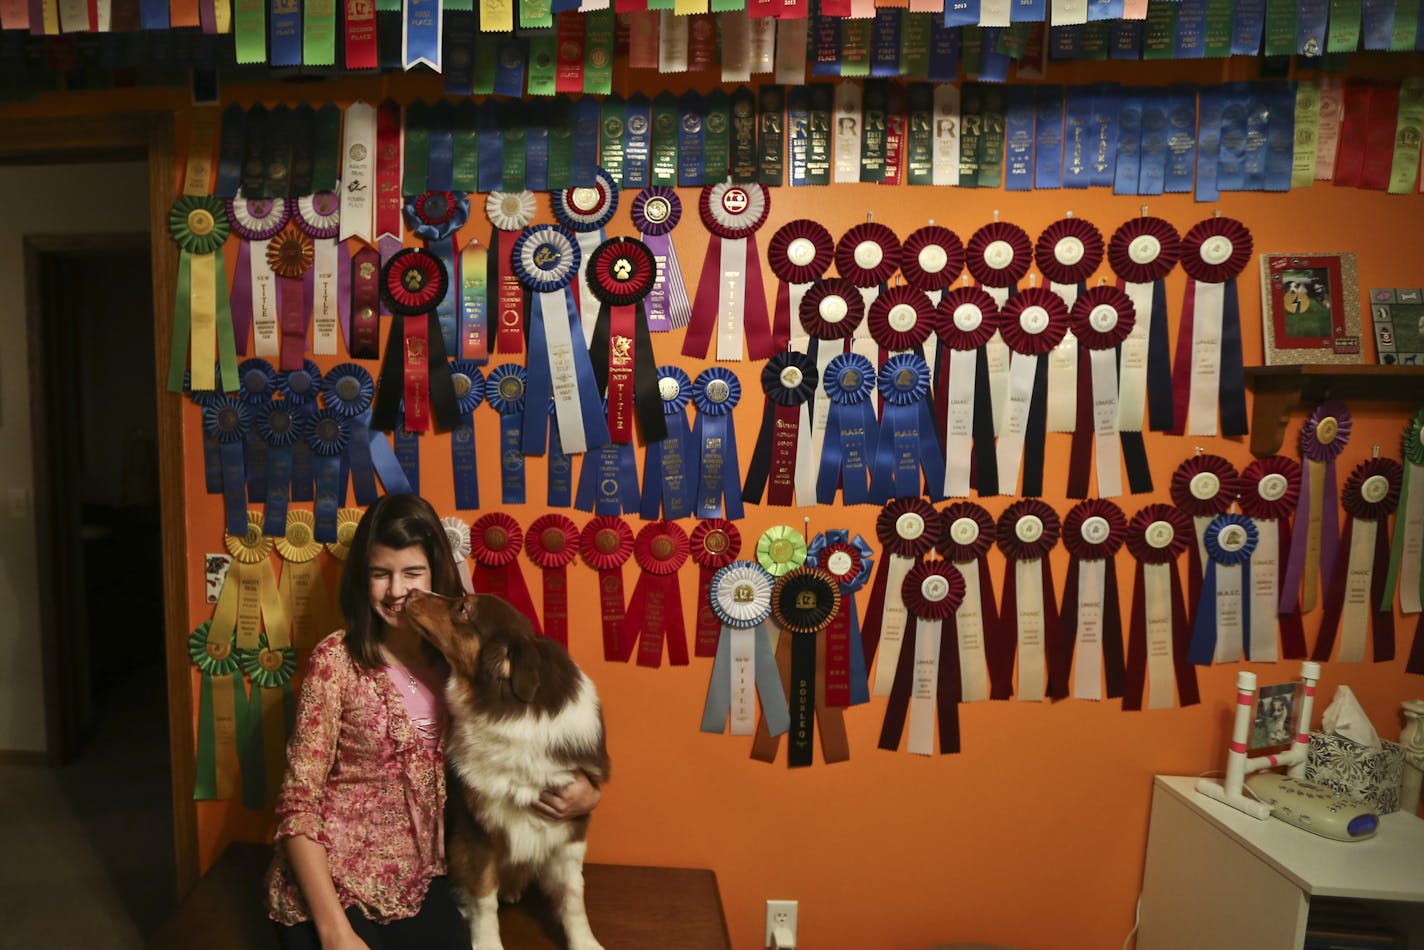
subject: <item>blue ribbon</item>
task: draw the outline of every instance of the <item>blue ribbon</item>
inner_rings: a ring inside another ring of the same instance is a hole
[[[575,107],[571,178],[571,185],[577,187],[590,187],[594,185],[598,167],[599,155],[600,106],[597,97],[587,96],[579,100]]]
[[[946,27],[978,26],[980,18],[980,0],[947,0],[944,7],[944,17],[943,22]]]
[[[1143,149],[1145,144],[1143,100],[1134,90],[1126,90],[1119,113],[1117,159],[1115,166],[1113,188],[1114,194],[1130,195],[1139,194],[1139,180]]]
[[[549,408],[550,418],[550,445],[547,460],[547,503],[549,507],[567,508],[571,506],[573,497],[572,456],[564,452],[557,422],[554,416],[554,406],[551,400]]]
[[[303,426],[309,426],[316,409],[316,400],[323,381],[321,371],[312,360],[304,360],[303,369],[279,373],[277,383],[284,402],[289,405],[294,417],[300,420]],[[295,501],[311,501],[314,496],[314,478],[311,449],[304,438],[293,445],[291,499]]]
[[[1093,160],[1096,150],[1096,144],[1091,129],[1093,113],[1093,98],[1091,90],[1086,87],[1068,87],[1065,99],[1064,163],[1063,186],[1067,188],[1087,188],[1091,182]]]
[[[474,92],[475,49],[477,34],[477,19],[473,11],[445,9],[443,13],[442,55],[443,77],[443,90],[446,95],[469,97]]]
[[[1137,195],[1162,195],[1165,185],[1166,169],[1169,147],[1173,130],[1169,127],[1167,109],[1168,98],[1165,91],[1151,88],[1138,89],[1138,100],[1140,104],[1139,165],[1138,172]]]
[[[1011,22],[1044,22],[1046,18],[1046,0],[1014,0],[1010,12]]]
[[[676,366],[664,365],[658,371],[663,410],[669,436],[661,442],[649,442],[646,449],[640,515],[644,520],[658,520],[660,504],[663,519],[672,520],[690,516],[693,509],[693,490],[698,481],[697,453],[685,411],[691,399],[692,384],[686,373]]]
[[[651,118],[652,106],[647,96],[639,93],[628,98],[626,109],[626,131],[622,185],[626,188],[642,188],[649,186],[652,124]]]
[[[371,444],[371,432],[370,427],[371,411],[368,410],[350,420],[352,433],[346,461],[349,468],[351,484],[358,506],[372,505],[379,496]]]
[[[500,416],[500,460],[502,483],[501,499],[503,504],[523,504],[525,500],[525,463],[522,446],[523,417],[527,400],[527,373],[523,367],[513,364],[502,364],[491,369],[486,382],[486,399]]]
[[[406,220],[415,235],[425,241],[429,250],[442,261],[449,279],[450,291],[442,296],[435,310],[446,354],[458,353],[457,318],[461,302],[461,287],[454,235],[469,219],[469,198],[464,192],[451,192],[452,207],[448,219],[436,224],[427,223],[421,216],[421,204],[428,196],[416,196],[407,201],[403,209]],[[434,158],[435,147],[432,141],[431,153]]]
[[[1004,28],[986,27],[981,30],[982,35],[980,61],[977,79],[984,82],[1002,83],[1007,81],[1010,56],[998,51],[999,38]]]
[[[1260,52],[1266,0],[1237,0],[1235,5],[1231,49],[1232,55],[1256,56]]]
[[[307,441],[312,450],[316,489],[314,537],[316,541],[333,542],[337,540],[336,529],[337,512],[345,492],[346,477],[343,463],[351,437],[351,428],[348,418],[331,409],[323,409],[317,412],[307,433]]]
[[[226,530],[232,534],[242,535],[247,530],[244,461],[244,444],[251,425],[251,411],[247,405],[234,398],[218,396],[212,398],[202,410],[204,433],[216,440],[221,470],[221,489],[224,500]]]
[[[1147,387],[1149,402],[1149,430],[1165,432],[1174,430],[1174,408],[1169,345],[1169,334],[1165,285],[1163,279],[1157,279],[1153,286],[1152,308],[1150,318]]]
[[[1063,87],[1058,85],[1044,85],[1037,88],[1035,108],[1035,158],[1034,189],[1056,189],[1062,187],[1062,175],[1064,120]]]
[[[236,397],[251,409],[254,416],[263,416],[277,389],[276,372],[269,361],[259,358],[245,360],[238,367],[240,386]],[[250,425],[246,431],[244,443],[244,459],[248,502],[254,503],[265,502],[267,494],[266,482],[267,472],[267,443],[259,429]]]
[[[1308,58],[1320,57],[1325,51],[1326,32],[1329,10],[1329,0],[1302,0],[1298,8],[1298,53]]]
[[[1124,14],[1124,0],[1088,0],[1088,8],[1087,17],[1090,22],[1104,20],[1121,20]]]
[[[840,76],[840,33],[841,19],[816,13],[813,22],[813,44],[814,54],[811,64],[812,76]]]
[[[285,535],[292,471],[293,446],[304,439],[305,430],[302,420],[294,414],[291,407],[273,400],[257,416],[255,427],[266,445],[264,515],[263,534],[278,537]]]
[[[1198,123],[1195,200],[1199,202],[1213,202],[1219,199],[1218,172],[1222,117],[1226,102],[1226,92],[1220,87],[1211,86],[1200,89],[1200,115]]]
[[[586,349],[579,343],[582,334],[577,307],[570,286],[554,292],[564,295],[571,334],[574,339],[574,366],[583,430],[588,448],[595,448],[609,441],[606,418],[601,411],[600,400],[590,358]],[[543,293],[535,293],[532,297],[529,351],[532,359],[528,375],[527,399],[531,405],[542,405],[552,398],[553,387],[547,360],[540,358],[548,349],[542,303]],[[526,415],[522,448],[525,455],[542,455],[545,451],[548,422],[531,413]]]
[[[929,403],[929,368],[923,358],[913,353],[902,353],[889,358],[880,371],[878,385],[882,400],[883,411],[875,452],[870,491],[873,503],[884,505],[892,498],[918,497],[921,493],[920,471],[923,467],[931,497],[939,499],[944,479],[943,460]]]
[[[705,184],[704,128],[704,113],[705,105],[700,94],[690,90],[679,99],[678,156],[678,184],[685,187],[699,187]],[[805,104],[808,100],[805,87],[794,87],[788,91],[788,109],[791,105],[791,93],[799,93],[799,101]]]
[[[268,64],[275,67],[302,65],[302,21],[300,5],[290,0],[271,0],[269,7],[269,41]]]
[[[1223,436],[1240,436],[1247,434],[1248,426],[1244,392],[1244,373],[1242,339],[1236,278],[1231,278],[1224,288],[1219,396],[1222,432]]]
[[[1005,189],[1011,191],[1028,191],[1033,189],[1033,178],[1035,131],[1035,91],[1031,86],[1013,85],[1008,90],[1005,144]]]
[[[1363,0],[1361,12],[1362,21],[1361,50],[1390,50],[1392,39],[1396,0]]]
[[[413,494],[420,494],[419,436],[401,426],[394,432],[394,450],[397,461]]]
[[[1197,88],[1192,84],[1174,84],[1166,94],[1167,130],[1165,171],[1163,189],[1166,193],[1192,193],[1194,170],[1196,160]],[[1162,96],[1159,90],[1155,95]]]
[[[525,133],[526,169],[526,187],[533,191],[549,191],[548,181],[549,149],[548,111],[544,110],[539,120],[528,126]]]
[[[1136,61],[1141,59],[1145,21],[1119,20],[1112,21],[1110,26],[1111,32],[1109,40],[1109,57],[1114,60],[1125,61]]]
[[[451,435],[452,470],[457,511],[474,510],[480,508],[478,482],[477,456],[473,414],[485,396],[485,380],[477,365],[470,361],[456,360],[449,365],[452,378],[456,382],[457,390],[464,387],[464,393],[456,399],[460,422]]]
[[[932,83],[952,82],[957,80],[962,38],[960,30],[948,26],[941,20],[932,21],[930,36],[930,52],[928,78]]]
[[[1176,59],[1188,59],[1203,58],[1205,53],[1204,32],[1207,9],[1207,0],[1179,0],[1176,22],[1174,51]]]
[[[494,94],[500,96],[521,97],[524,90],[524,76],[528,50],[528,40],[514,35],[505,35],[500,39],[496,63],[494,81]]]
[[[218,170],[214,195],[224,198],[231,198],[237,195],[241,179],[244,143],[245,110],[239,105],[232,105],[222,114]]]
[[[1266,167],[1264,181],[1265,191],[1282,192],[1290,190],[1293,167],[1294,134],[1296,83],[1271,83],[1263,84],[1268,118]]]
[[[388,494],[397,493],[410,493],[415,490],[408,480],[404,468],[383,431],[367,429],[368,450],[375,473]]]
[[[428,157],[427,186],[430,191],[451,191],[453,187],[454,143],[453,137],[454,117],[453,105],[447,99],[441,99],[431,108],[428,129]]]
[[[167,35],[170,23],[168,0],[140,0],[140,19],[142,31],[159,31]]]
[[[1118,134],[1117,130],[1120,94],[1115,84],[1101,84],[1093,88],[1092,106],[1093,110],[1092,127],[1092,136],[1096,144],[1094,151],[1090,184],[1095,187],[1111,187],[1114,182],[1114,167],[1116,162]]]
[[[1050,49],[1050,60],[1057,61],[1074,61],[1082,58],[1079,42],[1083,28],[1079,25],[1050,25],[1048,29]]]
[[[1246,151],[1248,135],[1247,129],[1249,102],[1247,89],[1245,83],[1232,83],[1224,87],[1225,102],[1221,114],[1216,174],[1216,186],[1221,192],[1246,190]]]
[[[696,508],[697,517],[705,519],[723,517],[733,521],[743,516],[740,486],[740,473],[731,412],[739,400],[741,391],[740,384],[735,374],[723,367],[713,366],[701,372],[692,386],[692,401],[698,411],[694,424],[692,441],[696,448],[698,470]]]
[[[832,544],[847,544],[853,546],[860,555],[860,572],[848,582],[837,583],[843,597],[845,609],[849,610],[850,646],[850,706],[869,703],[868,673],[854,595],[869,579],[873,569],[873,552],[869,544],[858,534],[852,539],[847,529],[831,529],[815,536],[808,547],[806,562],[811,567],[823,566],[820,559]]]
[[[870,76],[875,77],[894,77],[899,75],[900,33],[900,10],[891,8],[877,8],[871,26],[871,57]]]
[[[477,118],[478,186],[481,192],[499,191],[503,186],[503,137],[499,130],[498,110],[493,100],[488,99],[480,104]],[[492,266],[491,274],[495,273]]]
[[[877,428],[874,409],[869,399],[875,380],[875,369],[868,359],[858,354],[841,354],[831,360],[825,371],[823,383],[830,402],[822,457],[817,479],[817,503],[832,504],[839,484],[846,504],[863,504],[871,501],[868,486],[870,447],[875,441]]]
[[[1250,635],[1251,577],[1246,569],[1259,538],[1253,521],[1241,515],[1228,513],[1217,516],[1209,523],[1203,534],[1203,544],[1207,554],[1206,571],[1196,611],[1188,654],[1189,662],[1199,665],[1211,665],[1214,656],[1217,636],[1216,595],[1216,575],[1218,565],[1243,567],[1241,607],[1242,637],[1246,660],[1250,660]],[[1246,543],[1237,551],[1227,552],[1220,546],[1219,539],[1222,531],[1230,527],[1240,528],[1246,535]]]
[[[581,471],[575,508],[601,515],[633,514],[639,510],[640,501],[634,448],[631,443],[609,443],[587,454]]]
[[[440,37],[441,17],[440,4],[431,0],[405,0],[404,5],[405,22],[403,66],[407,69],[423,61],[434,64],[436,71],[440,71]]]

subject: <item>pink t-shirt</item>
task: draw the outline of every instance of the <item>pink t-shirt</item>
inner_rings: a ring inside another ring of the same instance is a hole
[[[425,747],[432,749],[438,747],[443,733],[444,719],[443,686],[445,676],[439,671],[426,666],[415,670],[399,664],[388,664],[383,669],[403,702],[408,718]]]

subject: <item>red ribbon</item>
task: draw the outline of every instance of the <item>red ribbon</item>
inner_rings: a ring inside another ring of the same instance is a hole
[[[771,466],[767,491],[767,504],[779,506],[792,506],[794,498],[794,476],[798,443],[801,407],[776,404],[774,410],[774,429],[771,458]]]
[[[1041,234],[1034,248],[1034,257],[1040,271],[1050,282],[1066,285],[1077,284],[1086,280],[1096,271],[1104,256],[1104,244],[1101,233],[1095,226],[1083,219],[1067,217],[1050,224]],[[1070,238],[1076,238],[1082,245],[1082,255],[1078,261],[1070,264],[1059,260],[1056,253],[1059,243]]]
[[[344,6],[345,20],[345,68],[356,70],[377,68],[378,62],[375,3],[371,0],[345,0]]]
[[[388,100],[381,103],[377,111],[377,147],[375,213],[376,236],[378,240],[388,236],[399,240],[401,236],[402,201],[400,176],[401,172],[401,105],[394,101]]]
[[[303,369],[306,348],[307,324],[306,302],[302,278],[279,277],[277,278],[279,315],[281,330],[281,341],[279,370],[290,371]]]
[[[1142,710],[1145,690],[1147,662],[1147,639],[1144,564],[1162,563],[1170,565],[1171,631],[1174,668],[1179,704],[1184,707],[1200,702],[1195,666],[1187,658],[1190,636],[1186,603],[1176,562],[1185,548],[1195,546],[1193,526],[1188,516],[1172,505],[1148,504],[1129,521],[1126,545],[1137,561],[1132,601],[1125,689],[1122,708],[1126,711]],[[1146,528],[1156,521],[1167,521],[1174,529],[1173,543],[1162,549],[1152,547],[1145,539]]]
[[[683,355],[700,359],[706,358],[718,321],[723,296],[721,254],[724,239],[714,235],[709,243],[682,351]],[[746,265],[743,289],[743,329],[747,350],[752,360],[764,360],[775,354],[770,328],[758,252],[752,233],[745,235],[746,247]]]
[[[518,524],[512,517],[502,512],[493,512],[481,516],[471,526],[471,555],[476,563],[472,576],[472,585],[476,593],[491,594],[503,598],[528,618],[536,634],[542,634],[541,624],[523,576],[517,565],[517,558],[523,542],[523,533]]]
[[[566,567],[577,555],[579,534],[575,523],[565,515],[550,512],[537,518],[531,524],[525,539],[525,550],[528,557],[543,573],[543,595],[545,635],[568,647],[568,600]]]
[[[906,281],[911,287],[925,292],[944,291],[957,279],[964,267],[965,251],[961,239],[950,229],[937,225],[927,225],[912,232],[903,242],[901,250],[900,270]],[[938,246],[945,255],[945,265],[936,271],[930,272],[923,269],[920,262],[922,253],[930,246]]]
[[[350,356],[356,359],[377,359],[379,355],[380,260],[378,250],[363,245],[354,256],[351,267],[352,287],[352,329],[349,344]]]
[[[1057,513],[1047,504],[1031,497],[1014,503],[1002,514],[997,524],[997,542],[1009,563],[999,617],[999,629],[988,645],[987,655],[991,684],[991,699],[1010,699],[1012,694],[1014,660],[1018,642],[1016,574],[1013,561],[1038,559],[1040,565],[1044,620],[1044,651],[1047,668],[1046,696],[1052,700],[1068,696],[1068,671],[1061,667],[1058,645],[1059,621],[1049,553],[1059,539],[1061,526]],[[1030,515],[1039,518],[1043,531],[1035,542],[1024,542],[1016,535],[1019,520]]]
[[[824,226],[809,219],[796,219],[782,226],[773,236],[768,246],[768,264],[779,282],[772,323],[772,346],[775,353],[787,349],[790,337],[790,284],[810,284],[823,277],[833,257],[834,244],[830,234]],[[809,241],[815,250],[812,261],[804,265],[795,264],[788,255],[791,244],[799,240]],[[775,15],[772,3],[760,4],[754,0],[748,9],[748,17]],[[764,13],[755,12],[758,5],[767,8]]]
[[[582,93],[584,84],[585,16],[577,11],[567,11],[558,14],[557,21],[558,34],[557,39],[556,93]]]
[[[1359,184],[1363,188],[1383,190],[1388,188],[1394,153],[1394,141],[1401,86],[1397,83],[1382,83],[1375,86],[1370,94],[1368,116]]]
[[[490,266],[494,273],[494,285],[496,289],[498,322],[495,344],[495,350],[501,354],[521,353],[524,349],[524,287],[513,270],[509,249],[501,249],[500,231],[496,229],[491,234],[490,249]],[[508,232],[512,242],[515,232]]]
[[[826,631],[826,705],[834,707],[848,707],[850,703],[850,684],[851,616],[854,608],[847,585],[858,577],[862,568],[861,553],[852,545],[840,542],[829,544],[817,559],[818,565],[835,578],[841,592],[841,601]],[[837,552],[849,558],[849,568],[839,576],[829,569],[830,560]]]
[[[1227,512],[1242,493],[1240,478],[1234,466],[1223,457],[1212,454],[1202,454],[1185,459],[1173,473],[1170,490],[1172,502],[1189,517],[1213,517]],[[1189,603],[1198,603],[1204,570],[1199,544],[1189,544]],[[1216,476],[1220,487],[1215,495],[1207,499],[1196,498],[1191,489],[1192,480],[1205,472]]]
[[[675,522],[658,521],[647,524],[637,535],[634,546],[634,557],[642,571],[628,606],[626,618],[626,636],[620,650],[620,660],[630,657],[635,637],[638,645],[637,665],[656,668],[661,665],[664,638],[667,642],[669,660],[674,665],[687,665],[689,661],[677,573],[689,555],[689,544],[686,532]]]
[[[699,565],[700,575],[696,617],[694,655],[701,657],[715,657],[722,624],[712,611],[710,597],[710,583],[715,572],[735,560],[741,549],[741,535],[734,523],[725,519],[713,518],[699,522],[692,532],[689,544],[691,558]]]
[[[1007,222],[995,221],[980,228],[971,237],[966,247],[966,265],[974,279],[980,284],[990,287],[1001,288],[1014,286],[1026,275],[1032,260],[1032,247],[1028,234],[1021,227]],[[985,258],[985,251],[998,240],[1006,243],[1013,249],[1013,255],[1007,265],[1001,268],[991,265]]]
[[[867,222],[853,227],[843,234],[837,243],[834,256],[838,273],[860,288],[876,287],[888,281],[899,267],[902,248],[899,240],[891,228],[877,222]],[[881,260],[872,267],[863,267],[856,259],[856,251],[864,242],[879,245],[881,252]]]
[[[610,516],[599,516],[592,519],[583,530],[580,537],[580,552],[585,562],[599,573],[600,602],[604,653],[604,660],[618,660],[625,614],[622,575],[622,565],[631,557],[634,545],[633,532],[621,518]]]
[[[609,328],[607,405],[608,425],[612,441],[618,443],[632,443],[634,436],[635,355],[633,350],[636,325],[636,309],[633,305],[611,307]]]
[[[429,358],[428,318],[424,315],[404,316],[401,321],[403,328],[404,426],[407,431],[414,433],[426,432],[430,429],[429,378],[430,371]]]

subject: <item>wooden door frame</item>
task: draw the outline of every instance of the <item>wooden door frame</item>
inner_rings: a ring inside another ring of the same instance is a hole
[[[176,876],[180,899],[199,878],[197,812],[192,793],[195,768],[191,665],[187,652],[189,598],[182,434],[182,398],[165,391],[178,253],[168,234],[168,197],[176,192],[175,122],[173,114],[140,112],[84,116],[7,118],[5,136],[0,139],[0,164],[37,164],[43,162],[91,162],[146,158],[149,178],[149,239],[152,267],[155,391],[164,599],[164,646],[166,673]],[[61,658],[46,656],[46,693],[56,684],[57,671],[47,667]],[[41,624],[53,621],[51,606],[41,591]],[[43,395],[42,389],[32,388],[32,415]],[[48,462],[43,453],[36,453],[36,467]],[[37,494],[48,483],[36,483]]]

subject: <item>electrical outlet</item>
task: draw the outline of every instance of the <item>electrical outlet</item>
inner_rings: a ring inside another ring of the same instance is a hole
[[[766,921],[764,947],[773,947],[773,932],[779,929],[783,929],[789,932],[794,944],[796,940],[798,915],[798,902],[793,900],[767,900],[766,905]]]

